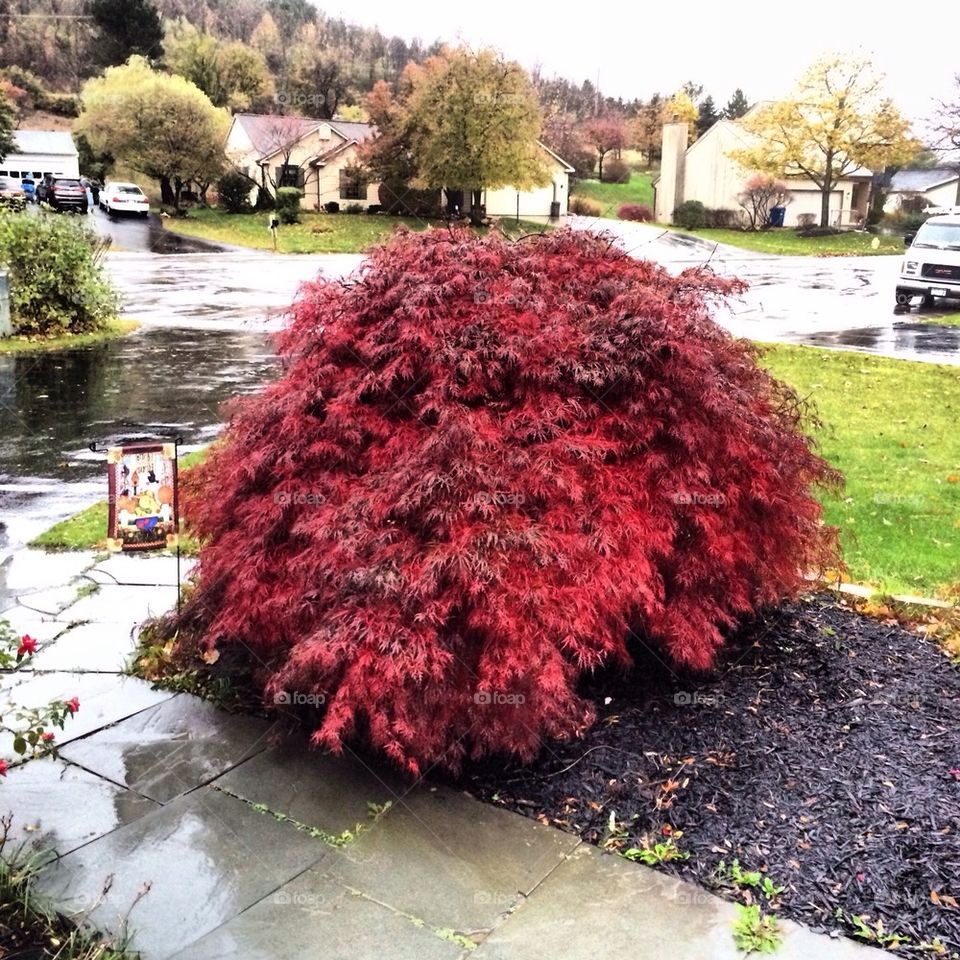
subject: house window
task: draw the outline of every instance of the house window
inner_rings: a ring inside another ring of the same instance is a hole
[[[339,193],[340,199],[349,200],[367,200],[367,184],[356,170],[341,169],[339,173],[340,181],[339,188]]]
[[[297,165],[287,164],[276,167],[276,180],[278,188],[287,187],[291,187],[302,189],[304,185],[304,171]]]

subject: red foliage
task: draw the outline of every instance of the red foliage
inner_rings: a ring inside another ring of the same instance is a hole
[[[498,238],[435,230],[399,236],[374,254],[357,282],[319,281],[303,289],[280,347],[286,362],[283,378],[238,408],[225,436],[185,490],[186,511],[208,543],[201,552],[199,584],[179,623],[181,642],[226,649],[254,664],[267,701],[324,704],[314,742],[336,750],[356,734],[415,771],[436,761],[455,768],[463,755],[506,750],[530,759],[545,738],[572,736],[592,721],[591,707],[574,692],[578,676],[610,661],[628,664],[625,636],[631,626],[681,664],[706,669],[737,615],[797,591],[804,570],[833,561],[833,531],[823,526],[809,486],[837,479],[802,435],[797,397],[757,367],[751,346],[731,338],[710,317],[710,302],[740,287],[706,272],[688,271],[676,278],[585,233],[561,231],[511,244]]]
[[[618,218],[629,221],[644,222],[653,222],[653,212],[649,206],[636,204],[622,204],[618,210]]]

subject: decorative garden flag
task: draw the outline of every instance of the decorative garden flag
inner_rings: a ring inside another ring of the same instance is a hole
[[[178,527],[177,469],[176,448],[173,443],[161,444],[140,444],[107,449],[109,496],[108,532],[108,548],[113,551],[131,551],[176,547]]]

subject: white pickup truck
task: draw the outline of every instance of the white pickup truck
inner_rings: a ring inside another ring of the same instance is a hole
[[[924,307],[931,307],[938,298],[960,298],[960,214],[933,215],[920,226],[915,235],[908,234],[905,238],[907,248],[896,289],[896,304],[901,307],[908,306],[915,298],[920,297]]]

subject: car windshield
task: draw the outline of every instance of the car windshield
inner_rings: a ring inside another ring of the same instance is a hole
[[[919,247],[942,249],[960,249],[960,224],[934,224],[928,222],[921,226],[912,246]]]

